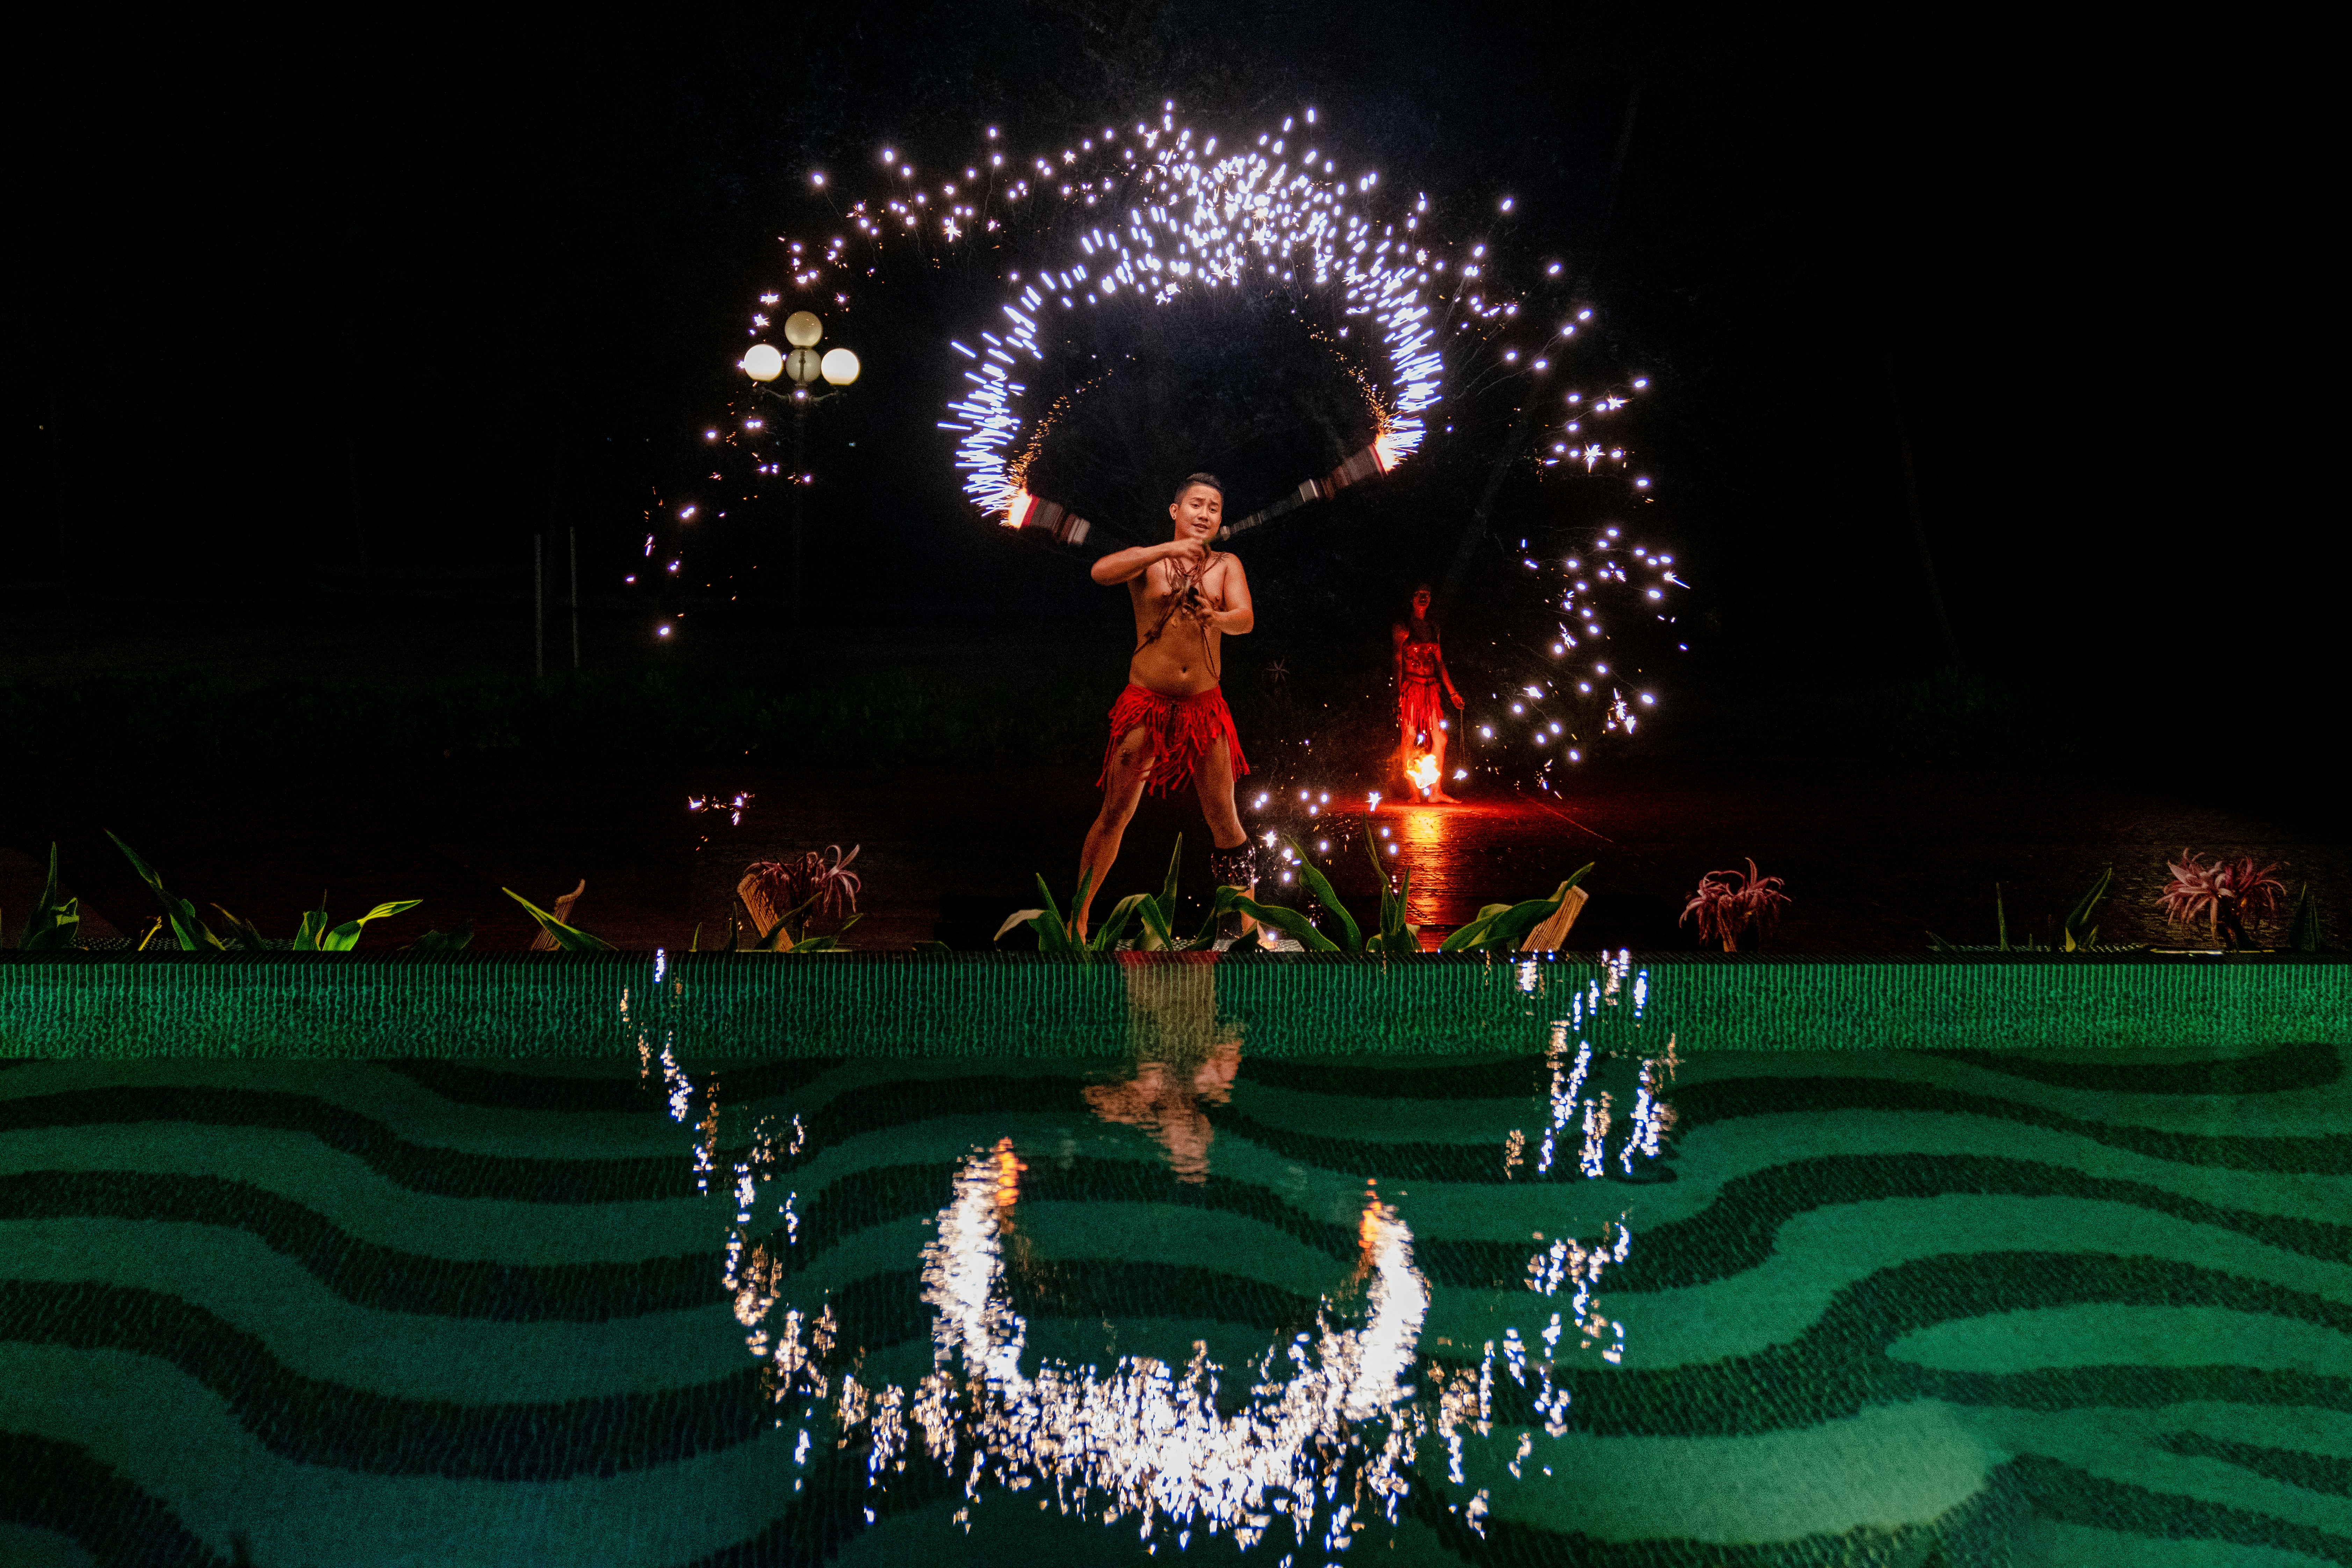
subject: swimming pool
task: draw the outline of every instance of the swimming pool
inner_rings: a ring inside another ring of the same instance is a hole
[[[1577,1563],[2275,1563],[2352,1560],[2352,1099],[2338,1046],[2022,1051],[1699,1051],[1601,982],[1551,999],[1526,1049],[1466,1056],[1255,1054],[1202,972],[1129,987],[1129,1017],[1096,1057],[696,1058],[691,1041],[649,1033],[622,1059],[16,1061],[0,1074],[0,1561],[304,1563],[1142,1562]]]

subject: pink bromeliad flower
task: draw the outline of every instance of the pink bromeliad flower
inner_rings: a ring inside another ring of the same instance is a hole
[[[2284,885],[2271,874],[2278,868],[2275,863],[2257,868],[2251,856],[2233,864],[2219,857],[2202,863],[2191,850],[2184,848],[2180,860],[2167,863],[2173,879],[2163,889],[2158,900],[2171,925],[2191,926],[2201,919],[2208,926],[2209,940],[2219,946],[2225,938],[2231,948],[2249,945],[2243,921],[2252,914],[2275,917]]]
[[[1719,941],[1727,952],[1736,951],[1738,937],[1753,928],[1759,931],[1777,923],[1780,907],[1793,901],[1780,890],[1783,879],[1761,877],[1751,857],[1745,876],[1734,869],[1712,871],[1703,877],[1677,923],[1688,923],[1696,915],[1701,941]]]

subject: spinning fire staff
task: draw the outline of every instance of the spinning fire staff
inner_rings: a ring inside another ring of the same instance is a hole
[[[1441,684],[1457,714],[1465,705],[1445,668],[1437,626],[1427,619],[1433,598],[1431,585],[1423,583],[1413,590],[1410,620],[1393,626],[1394,662],[1401,737],[1397,763],[1406,780],[1422,798],[1439,803],[1455,803],[1443,786],[1449,731],[1437,697]]]
[[[1116,861],[1123,834],[1147,785],[1163,795],[1191,778],[1213,838],[1210,866],[1215,883],[1255,894],[1255,857],[1234,805],[1234,780],[1249,770],[1219,683],[1221,637],[1251,632],[1255,620],[1246,576],[1238,560],[1208,547],[1223,522],[1223,485],[1210,474],[1195,473],[1184,480],[1169,508],[1173,537],[1167,543],[1134,547],[1103,557],[1090,570],[1095,583],[1129,585],[1139,638],[1130,660],[1129,683],[1110,711],[1101,807],[1081,850],[1087,890],[1073,917],[1077,932],[1086,931],[1088,908]]]

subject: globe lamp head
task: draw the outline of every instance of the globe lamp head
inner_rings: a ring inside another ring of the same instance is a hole
[[[783,355],[774,347],[762,343],[754,345],[747,351],[740,362],[740,367],[751,379],[761,383],[772,382],[782,373],[784,366]]]

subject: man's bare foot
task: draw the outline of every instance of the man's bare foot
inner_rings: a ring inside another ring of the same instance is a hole
[[[1428,798],[1432,804],[1460,804],[1459,800],[1440,788],[1433,790]]]

